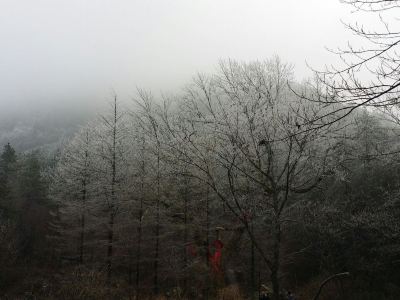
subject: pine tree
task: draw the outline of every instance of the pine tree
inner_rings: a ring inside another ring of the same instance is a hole
[[[89,212],[93,210],[92,203],[93,200],[94,162],[92,150],[93,144],[92,136],[93,134],[89,126],[83,128],[69,142],[62,151],[55,170],[51,187],[52,198],[56,201],[58,206],[57,210],[60,217],[61,224],[54,224],[57,234],[61,235],[65,244],[73,245],[73,255],[80,264],[84,264],[87,251],[88,229],[90,225]],[[64,246],[63,252],[69,248]]]
[[[126,183],[129,166],[127,159],[127,141],[127,132],[125,115],[120,109],[116,96],[115,96],[109,112],[102,116],[96,129],[96,138],[97,142],[94,155],[98,158],[98,174],[97,183],[99,186],[99,193],[98,197],[103,199],[103,210],[106,220],[104,225],[107,229],[106,238],[107,249],[106,260],[107,280],[110,284],[113,267],[113,261],[115,254],[115,244],[117,240],[116,231],[116,218],[121,212],[121,208],[124,201],[126,202],[128,184]]]
[[[18,228],[20,244],[20,248],[23,254],[28,258],[36,254],[45,255],[41,250],[46,241],[47,230],[50,219],[50,212],[51,206],[47,194],[48,188],[48,184],[44,177],[44,164],[38,152],[34,152],[26,155],[21,162],[21,167],[18,178],[18,195],[19,199],[18,210]]]
[[[13,203],[13,190],[12,183],[15,178],[16,174],[16,165],[17,159],[16,152],[9,143],[4,146],[3,152],[0,157],[0,215],[7,219],[11,217],[11,216],[15,210],[13,206],[16,203]]]

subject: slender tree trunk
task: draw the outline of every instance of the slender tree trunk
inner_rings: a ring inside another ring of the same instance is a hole
[[[138,232],[136,258],[136,300],[140,299],[140,268],[141,252],[142,232],[142,221],[143,211],[142,207],[143,205],[143,201],[141,200],[140,206],[139,221]]]
[[[205,296],[207,300],[209,298],[210,286],[209,266],[209,258],[208,254],[210,241],[209,235],[210,229],[210,221],[209,202],[209,187],[207,184],[206,195],[206,241],[205,248],[206,246],[205,253],[205,258],[207,267],[206,282],[206,294]]]
[[[258,265],[259,265],[258,270],[258,296],[260,299],[261,293],[262,277],[260,276],[262,276],[261,272],[262,268],[261,269],[262,264],[262,260],[260,258]],[[254,246],[254,243],[253,244]]]
[[[141,172],[142,176],[141,177],[141,190],[140,205],[138,217],[137,241],[136,258],[136,300],[140,300],[140,268],[141,252],[142,234],[142,230],[143,208],[143,204],[145,195],[144,188],[145,166],[145,161],[144,156],[142,160]],[[144,155],[145,150],[144,147],[144,139],[143,142],[142,155]]]
[[[84,179],[83,183],[82,198],[83,210],[81,216],[80,229],[80,233],[79,252],[79,263],[82,264],[83,264],[84,260],[84,252],[85,232],[85,211],[86,195],[87,191],[86,190],[86,182]]]
[[[280,300],[280,288],[278,275],[278,271],[276,268],[272,268],[271,271],[271,279],[273,292],[273,296],[275,300]]]
[[[107,280],[110,284],[111,279],[112,271],[113,242],[114,238],[114,213],[116,202],[116,196],[115,192],[116,184],[116,150],[117,128],[117,107],[116,96],[114,99],[114,114],[112,139],[112,156],[111,165],[112,169],[111,188],[111,203],[109,209],[110,210],[108,232],[108,239],[107,262]]]
[[[206,196],[206,249],[205,256],[207,267],[209,267],[209,259],[208,254],[210,242],[209,231],[210,233],[210,220],[209,201],[209,188],[207,185]]]
[[[159,292],[158,277],[158,273],[159,251],[159,245],[160,223],[160,171],[160,152],[159,145],[157,145],[158,149],[157,150],[157,176],[156,183],[157,187],[156,212],[156,233],[155,231],[156,238],[155,249],[154,270],[154,293],[157,295]]]
[[[113,243],[114,233],[113,229],[114,223],[114,217],[113,213],[110,213],[108,227],[109,225],[108,232],[108,239],[107,258],[107,280],[109,284],[111,280],[112,270],[112,265],[113,247]]]
[[[84,170],[84,177],[82,181],[82,206],[80,236],[79,256],[79,260],[80,264],[83,264],[84,260],[84,253],[85,233],[85,225],[86,227],[85,220],[86,207],[87,189],[87,185],[89,162],[89,149],[88,151],[89,143],[89,134],[87,130],[86,132],[85,151]]]
[[[275,227],[273,235],[274,235],[273,240],[274,238],[273,253],[273,260],[271,270],[271,280],[273,289],[274,297],[275,300],[279,300],[280,286],[279,278],[280,266],[280,229],[278,224],[275,224],[274,228]]]
[[[79,263],[82,264],[83,264],[84,260],[84,249],[85,231],[85,216],[83,213],[81,216],[81,221],[80,238],[79,255]]]
[[[275,300],[279,300],[280,288],[279,276],[280,268],[280,254],[281,232],[279,210],[279,195],[274,193],[273,197],[274,207],[274,214],[272,228],[273,250],[271,272],[271,281]]]
[[[251,292],[251,299],[254,300],[255,300],[255,259],[255,249],[253,241],[251,239],[250,256],[250,270]],[[251,224],[251,230],[253,233],[254,234],[253,228],[253,224]]]
[[[131,287],[133,283],[133,248],[132,250],[133,246],[134,245],[130,245],[128,248],[128,258],[129,256],[128,265],[128,282]],[[130,296],[131,298],[131,295]]]
[[[187,290],[187,276],[188,256],[186,246],[188,242],[188,199],[189,185],[187,179],[185,179],[184,184],[185,184],[184,193],[184,243],[185,247],[184,248],[184,289],[185,293]]]

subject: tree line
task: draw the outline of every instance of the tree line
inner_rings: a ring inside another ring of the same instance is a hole
[[[291,66],[276,57],[262,62],[241,63],[231,60],[221,62],[216,74],[199,74],[178,94],[159,98],[141,89],[130,106],[124,105],[115,96],[106,112],[83,127],[49,159],[36,152],[16,154],[11,145],[5,145],[0,161],[1,255],[2,294],[27,292],[38,297],[53,299],[140,299],[160,295],[174,299],[224,299],[238,297],[254,299],[267,292],[274,299],[280,299],[290,290],[300,299],[312,299],[322,282],[331,275],[349,272],[351,276],[330,281],[321,292],[320,299],[365,299],[395,299],[400,293],[397,283],[399,279],[399,206],[398,125],[389,114],[365,109],[325,126],[315,126],[315,121],[328,111],[325,101],[308,101],[321,93],[321,88],[294,80]],[[341,117],[340,103],[336,103],[328,109],[334,117]],[[35,272],[42,275],[32,284]]]

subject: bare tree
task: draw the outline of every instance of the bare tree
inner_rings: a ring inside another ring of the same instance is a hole
[[[97,182],[100,193],[103,197],[105,206],[104,210],[109,217],[106,223],[107,233],[107,254],[106,258],[107,276],[108,281],[111,281],[112,269],[112,262],[114,253],[115,229],[116,216],[121,212],[121,208],[126,201],[127,195],[127,190],[129,186],[125,181],[129,178],[127,174],[129,170],[127,138],[127,127],[125,119],[125,114],[120,110],[116,96],[115,96],[109,113],[101,116],[96,128],[96,138],[95,153],[98,162],[97,173],[98,173]]]
[[[155,221],[155,236],[154,259],[154,293],[158,295],[159,289],[159,269],[160,251],[160,247],[161,207],[161,159],[160,136],[158,120],[154,116],[154,108],[151,101],[151,95],[142,90],[138,90],[139,100],[135,102],[138,106],[138,113],[135,114],[135,117],[138,122],[138,124],[149,138],[149,140],[153,142],[153,153],[155,157],[155,183],[156,187],[155,192],[155,208],[156,212]]]
[[[146,135],[137,123],[132,124],[134,130],[132,138],[133,145],[130,146],[136,150],[132,152],[131,159],[137,168],[131,168],[130,175],[133,176],[131,186],[131,200],[129,204],[129,217],[127,221],[128,226],[134,226],[136,231],[135,237],[131,237],[128,239],[134,241],[131,246],[136,248],[129,253],[132,258],[130,261],[129,272],[129,281],[131,284],[135,283],[136,297],[139,300],[141,296],[141,289],[140,285],[142,274],[142,263],[143,254],[146,250],[146,247],[144,250],[144,235],[145,223],[144,219],[146,211],[148,210],[147,205],[149,190],[149,182],[151,182],[151,176],[149,175],[150,155],[148,151],[149,146],[146,140]],[[135,252],[135,276],[133,280],[133,268],[131,265],[133,260],[133,251]]]
[[[154,118],[159,120],[161,146],[163,150],[163,156],[172,163],[188,170],[187,176],[195,177],[208,185],[226,206],[241,222],[271,272],[271,279],[276,299],[278,299],[280,290],[279,279],[280,275],[282,230],[286,221],[285,213],[296,205],[294,194],[304,193],[316,187],[326,172],[327,156],[330,147],[326,132],[311,130],[300,132],[298,115],[315,114],[316,110],[293,97],[287,82],[291,80],[290,66],[281,63],[278,58],[260,63],[242,64],[233,61],[221,62],[219,76],[209,77],[199,75],[192,85],[188,87],[175,108],[164,104]],[[248,180],[257,192],[259,209],[272,240],[272,252],[265,249],[253,233],[246,205],[249,200],[243,191],[243,187]]]
[[[311,83],[313,93],[295,92],[310,100],[326,104],[326,109],[313,119],[307,120],[303,123],[312,123],[317,127],[329,125],[344,118],[360,107],[390,108],[399,104],[400,79],[400,61],[399,52],[400,35],[398,21],[395,14],[400,6],[400,1],[396,0],[342,0],[342,2],[353,7],[357,13],[376,17],[380,25],[369,29],[367,24],[351,23],[344,23],[345,27],[356,37],[362,46],[355,46],[349,43],[346,47],[331,51],[341,59],[341,63],[334,66],[328,66],[322,71],[315,71],[317,83]]]
[[[62,150],[53,179],[52,192],[58,204],[62,220],[65,223],[75,222],[74,219],[78,216],[79,221],[78,232],[78,260],[80,264],[84,263],[85,253],[85,246],[86,240],[85,236],[87,228],[87,217],[90,207],[91,195],[93,195],[92,185],[95,179],[94,172],[94,159],[92,151],[95,142],[92,140],[93,134],[89,126],[83,128],[75,136]],[[77,228],[69,223],[68,228]]]

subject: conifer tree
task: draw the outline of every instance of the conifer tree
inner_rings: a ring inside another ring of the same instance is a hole
[[[16,203],[13,203],[13,190],[12,183],[15,178],[16,174],[16,166],[17,158],[16,153],[12,146],[9,143],[4,146],[3,151],[0,157],[0,216],[2,216],[9,219],[15,210],[12,206]]]

